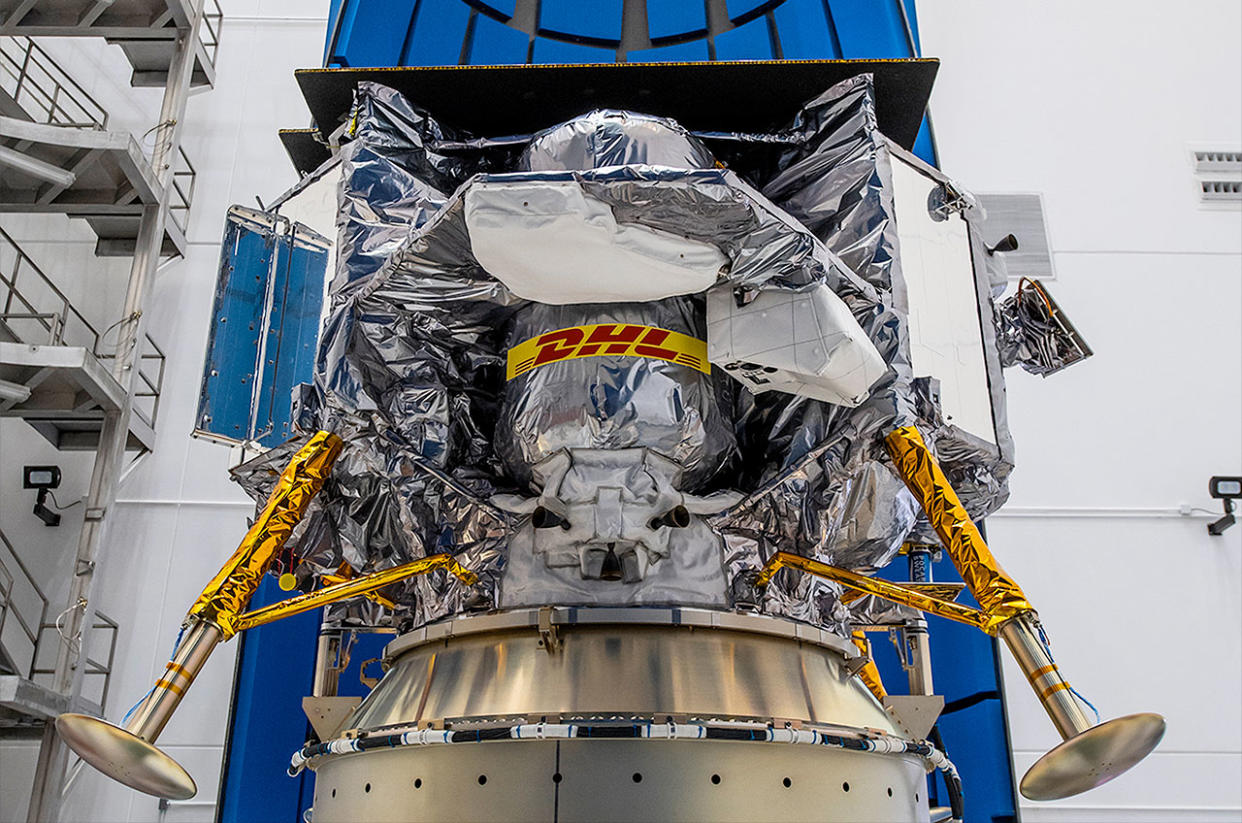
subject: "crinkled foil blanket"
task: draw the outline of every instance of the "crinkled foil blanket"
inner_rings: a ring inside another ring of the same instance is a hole
[[[474,592],[442,572],[408,581],[383,591],[399,608],[392,615],[368,599],[332,607],[331,621],[409,628],[490,603],[504,568],[509,537],[519,519],[488,504],[493,493],[527,492],[506,470],[491,436],[501,426],[506,324],[524,302],[487,274],[472,256],[458,189],[473,177],[530,168],[531,137],[485,139],[454,131],[385,86],[363,82],[357,90],[351,140],[342,147],[338,263],[313,386],[303,386],[295,405],[299,429],[307,434],[234,469],[235,479],[261,503],[288,457],[317,429],[333,430],[346,444],[328,483],[291,539],[279,570],[334,572],[346,563],[358,575],[447,551],[482,578]],[[905,539],[935,540],[885,453],[881,437],[896,426],[919,425],[974,518],[994,511],[1005,500],[1009,461],[993,447],[942,422],[926,380],[912,380],[887,149],[877,128],[871,77],[860,74],[810,101],[783,130],[762,134],[701,134],[683,169],[649,165],[603,143],[591,171],[526,171],[527,179],[572,180],[612,208],[618,222],[642,225],[713,243],[731,260],[726,276],[741,288],[770,283],[791,289],[823,281],[841,296],[891,368],[860,407],[849,409],[775,391],[755,396],[738,386],[720,394],[735,430],[718,445],[734,451],[724,468],[687,491],[737,490],[745,499],[709,521],[722,537],[728,579],[784,549],[867,574],[891,562]],[[849,613],[835,584],[782,570],[765,592],[764,611],[841,630],[851,622],[872,622],[878,615]],[[854,608],[887,608],[865,597]],[[713,383],[733,382],[717,368]]]

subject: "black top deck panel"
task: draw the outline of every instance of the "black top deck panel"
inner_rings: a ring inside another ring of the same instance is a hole
[[[306,69],[294,73],[317,125],[325,137],[348,116],[356,83],[371,80],[393,88],[446,124],[482,136],[496,137],[536,132],[596,108],[628,109],[672,118],[693,131],[758,131],[774,129],[788,122],[800,106],[839,81],[869,71],[875,79],[879,128],[899,145],[909,149],[915,141],[939,63],[937,59],[916,59],[603,64]]]

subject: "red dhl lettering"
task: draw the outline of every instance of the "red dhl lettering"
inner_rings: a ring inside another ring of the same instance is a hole
[[[507,379],[511,379],[539,366],[570,359],[603,355],[640,357],[675,362],[710,374],[705,341],[676,332],[637,324],[595,324],[567,328],[548,332],[515,345],[508,352]]]

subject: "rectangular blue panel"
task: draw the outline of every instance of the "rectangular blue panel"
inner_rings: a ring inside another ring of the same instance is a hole
[[[649,37],[653,40],[707,31],[706,8],[703,0],[661,0],[647,4],[648,29]]]
[[[648,49],[633,50],[627,53],[627,61],[632,63],[645,62],[684,62],[707,61],[709,57],[706,39],[702,39],[684,43]]]
[[[771,38],[766,17],[760,17],[734,29],[716,35],[714,39],[716,59],[721,61],[742,60],[763,60],[772,59],[774,55]]]
[[[529,38],[527,34],[480,14],[476,19],[469,60],[472,65],[526,64],[529,45]]]
[[[471,10],[462,0],[423,0],[419,4],[411,35],[396,65],[417,66],[459,65],[460,59]],[[409,17],[394,17],[385,24],[396,30],[400,27],[399,22]]]
[[[278,255],[273,271],[271,308],[268,315],[267,334],[261,355],[263,362],[263,381],[260,387],[252,437],[265,447],[279,445],[294,434],[291,428],[291,405],[294,388],[303,383],[310,383],[313,378],[327,264],[327,248],[322,239],[295,232],[278,243]]]
[[[292,753],[302,747],[312,732],[301,706],[302,698],[311,693],[318,632],[323,610],[316,610],[252,629],[241,634],[232,707],[226,744],[218,817],[220,823],[251,823],[257,819],[298,823],[312,802],[313,773],[307,770],[294,779],[285,773]],[[250,605],[255,608],[289,597],[266,575]]]
[[[228,211],[196,421],[197,433],[233,442],[257,441],[265,446],[273,446],[291,437],[292,396],[295,386],[312,380],[327,271],[329,241],[308,229],[276,215],[236,206]]]
[[[861,58],[905,58],[914,56],[909,44],[905,27],[898,4],[902,0],[830,0],[832,16],[841,45],[843,57],[848,59]]]
[[[774,13],[783,59],[835,59],[841,57],[834,34],[822,0],[786,0]]]
[[[611,63],[616,61],[616,50],[563,42],[537,36],[534,43],[532,62],[539,64],[584,64]]]
[[[539,26],[540,31],[552,32],[590,40],[619,43],[622,30],[623,0],[541,0]]]
[[[239,442],[249,439],[256,391],[255,386],[261,337],[267,303],[269,274],[275,256],[276,239],[272,221],[254,210],[233,207],[229,212],[226,221],[196,421],[198,431]]]

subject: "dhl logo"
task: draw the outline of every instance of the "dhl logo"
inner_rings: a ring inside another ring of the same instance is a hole
[[[559,361],[604,355],[615,356],[629,356],[663,360],[686,366],[710,375],[706,341],[683,334],[651,326],[631,324],[593,324],[555,330],[524,341],[509,349],[507,357],[507,380],[511,380],[537,367]]]

